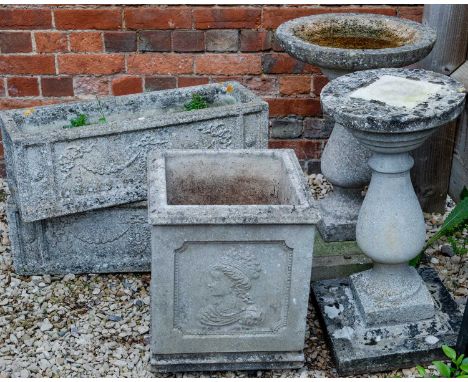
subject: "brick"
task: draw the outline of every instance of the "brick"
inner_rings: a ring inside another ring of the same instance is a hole
[[[279,78],[279,87],[281,95],[287,95],[306,94],[310,93],[311,89],[311,80],[310,76],[284,76]]]
[[[137,47],[137,39],[136,32],[104,32],[104,44],[106,52],[131,52],[136,51]]]
[[[112,93],[115,95],[124,95],[128,94],[141,93],[143,89],[142,79],[140,77],[128,76],[123,76],[121,77],[117,77],[112,80]]]
[[[0,53],[25,53],[32,52],[31,32],[0,32]]]
[[[263,14],[262,27],[266,29],[276,29],[281,24],[289,20],[300,17],[311,15],[329,13],[369,13],[382,14],[392,16],[396,16],[396,9],[389,7],[331,7],[311,6],[307,7],[289,6],[282,6],[278,7],[263,7]]]
[[[238,54],[234,55],[224,54],[204,54],[195,58],[195,70],[197,74],[225,74],[229,75],[250,74],[261,74],[261,59],[259,56],[251,54]]]
[[[177,86],[177,81],[175,77],[147,77],[145,80],[145,91],[153,91],[169,89],[176,88]]]
[[[272,33],[271,44],[271,48],[276,52],[284,52],[284,50],[279,42],[276,37],[274,33]]]
[[[313,83],[312,87],[313,89],[313,93],[318,96],[320,96],[320,94],[324,86],[329,82],[327,77],[323,76],[314,76],[313,79]]]
[[[10,98],[0,98],[0,110],[12,109],[21,108],[31,107],[61,103],[66,101],[58,99],[32,99]]]
[[[303,127],[303,120],[298,118],[291,117],[289,118],[272,119],[271,123],[270,134],[270,138],[278,138],[283,139],[300,137],[302,135]]]
[[[236,30],[210,30],[206,32],[206,50],[214,52],[234,52],[238,50],[239,44],[239,32]]]
[[[187,7],[172,7],[168,8],[156,7],[138,7],[136,8],[129,8],[125,9],[125,20],[127,29],[176,29],[191,28],[192,24],[191,9]]]
[[[56,9],[54,12],[56,28],[64,30],[88,29],[107,30],[112,30],[121,28],[122,24],[120,9],[114,8],[107,8],[103,9]]]
[[[95,95],[108,95],[110,86],[109,85],[110,82],[108,78],[104,77],[74,77],[74,94],[83,98],[89,97],[93,97],[93,99]]]
[[[145,74],[149,75],[156,74],[191,74],[193,70],[193,56],[184,54],[148,53],[150,54],[137,54],[129,55],[128,60],[127,69],[128,73],[137,74]]]
[[[55,74],[55,61],[53,55],[38,55],[32,56],[16,55],[0,56],[0,74],[24,74],[28,75],[41,74]]]
[[[20,97],[35,96],[39,96],[39,90],[38,79],[35,77],[11,77],[7,79],[8,95],[12,97]]]
[[[211,76],[211,83],[223,83],[227,82],[234,81],[241,83],[243,82],[244,78],[243,76],[226,75],[224,76]]]
[[[209,78],[207,77],[195,77],[191,76],[193,77],[179,77],[178,80],[178,87],[185,87],[202,85],[210,83],[209,82]]]
[[[252,7],[204,7],[202,8],[195,8],[193,11],[194,27],[197,29],[248,29],[254,29],[259,27],[261,22],[261,9]]]
[[[319,100],[310,98],[270,98],[266,100],[269,104],[270,117],[295,115],[300,116],[317,116],[321,114],[321,109]]]
[[[200,31],[174,31],[172,34],[172,38],[173,50],[176,52],[199,52],[204,51],[205,47],[205,36],[204,32]]]
[[[271,32],[269,31],[244,30],[241,30],[240,35],[240,50],[244,52],[252,52],[270,50],[271,48]]]
[[[36,32],[34,36],[36,45],[36,51],[40,53],[45,53],[64,52],[68,51],[67,34],[63,32]]]
[[[0,78],[0,97],[6,96],[5,95],[5,88],[4,79],[2,78]]]
[[[139,35],[139,50],[143,52],[147,51],[152,52],[167,52],[171,51],[171,31],[142,31]]]
[[[72,96],[74,95],[73,86],[73,81],[72,77],[54,77],[52,78],[42,77],[41,80],[42,95],[46,97],[61,97]]]
[[[51,10],[47,8],[33,8],[29,9],[11,8],[0,9],[0,29],[24,29],[28,30],[35,29],[48,29],[52,27],[52,21]]]
[[[116,54],[66,54],[58,57],[59,74],[92,74],[99,75],[119,73],[124,71],[125,67],[124,56]]]
[[[247,77],[242,79],[241,83],[257,94],[262,95],[266,95],[275,94],[277,91],[277,78],[273,77],[253,76],[251,77]]]
[[[293,149],[296,155],[300,160],[309,159],[319,159],[321,154],[322,142],[314,140],[296,139],[270,139],[267,146],[271,149]]]
[[[306,118],[304,121],[304,131],[303,138],[321,139],[325,139],[329,137],[332,131],[334,125],[334,121],[330,118]]]
[[[285,53],[269,53],[263,55],[262,59],[262,63],[263,73],[268,74],[295,74],[312,73],[316,73],[320,71],[318,67],[299,61]]]
[[[418,22],[422,22],[423,10],[424,6],[405,6],[403,7],[398,7],[398,15],[399,17],[407,19]]]
[[[103,52],[103,43],[102,39],[101,32],[74,32],[70,34],[70,47],[72,52]]]

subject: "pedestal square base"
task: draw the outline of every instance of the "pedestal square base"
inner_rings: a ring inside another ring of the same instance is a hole
[[[356,305],[364,321],[367,326],[378,325],[384,322],[388,324],[397,323],[411,322],[417,319],[419,320],[433,318],[435,311],[433,299],[424,282],[415,268],[403,264],[403,266],[397,268],[392,272],[391,268],[384,274],[378,271],[374,268],[350,276],[350,283]]]
[[[245,370],[286,369],[301,368],[304,363],[304,352],[234,352],[232,353],[210,353],[188,354],[156,354],[152,355],[151,364],[153,372],[159,372],[163,373],[170,372],[202,371]]]
[[[319,201],[320,210],[322,218],[318,224],[318,229],[322,237],[326,242],[343,241],[354,241],[356,238],[356,225],[359,212],[363,199],[360,189],[344,189],[336,187],[336,190],[329,194],[324,198]]]
[[[441,359],[443,355],[440,349],[443,344],[455,346],[462,317],[457,305],[438,277],[436,271],[430,268],[421,268],[419,272],[434,300],[436,312],[433,318],[419,321],[367,327],[361,316],[352,292],[349,278],[319,281],[312,284],[313,295],[320,311],[320,315],[331,346],[337,369],[339,375],[351,375],[409,367],[419,364],[424,364],[436,359]]]

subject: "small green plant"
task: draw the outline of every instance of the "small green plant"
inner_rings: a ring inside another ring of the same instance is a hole
[[[98,119],[98,123],[100,123],[102,124],[107,122],[105,115],[104,115],[102,106],[100,101],[98,97],[96,95],[96,99],[98,103],[99,111],[101,115],[102,116]]]
[[[81,113],[82,114],[77,114],[76,118],[72,118],[70,121],[70,125],[66,125],[62,127],[64,128],[71,128],[89,125],[91,124],[88,115]],[[100,115],[101,115],[98,120],[98,123],[102,124],[107,123],[107,120],[103,112],[102,104],[101,103],[98,97],[96,95],[96,98],[98,105]]]
[[[88,116],[85,114],[77,114],[76,118],[72,118],[70,121],[70,125],[67,125],[63,127],[65,128],[70,128],[84,126],[89,124]]]
[[[204,97],[200,94],[196,93],[193,93],[190,101],[184,104],[184,107],[186,111],[197,110],[201,109],[208,108],[208,103]]]
[[[466,246],[466,238],[461,237],[464,235],[459,235],[468,224],[468,191],[465,186],[460,197],[460,201],[450,213],[445,220],[439,231],[430,238],[420,253],[415,258],[410,261],[410,265],[414,266],[418,266],[424,251],[442,237],[446,237],[451,245],[455,253],[462,254],[467,252],[465,247],[463,251],[461,248],[459,253],[457,251],[458,249],[459,239],[463,240]],[[455,242],[455,247],[453,246]]]
[[[436,368],[439,374],[438,376],[432,376],[432,377],[455,378],[468,378],[468,357],[464,358],[464,354],[457,355],[455,350],[447,345],[443,345],[442,350],[448,359],[450,360],[450,365],[442,361],[433,361],[432,363]],[[415,367],[422,378],[431,377],[426,369],[419,365]]]

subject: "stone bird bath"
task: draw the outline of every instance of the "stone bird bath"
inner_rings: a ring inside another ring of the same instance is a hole
[[[431,51],[436,39],[435,31],[419,23],[394,17],[370,14],[325,14],[298,18],[282,24],[276,31],[277,38],[284,49],[292,56],[302,61],[318,66],[330,80],[351,72],[384,67],[401,67],[412,64],[422,59]],[[334,192],[321,201],[322,222],[318,226],[324,241],[338,241],[355,240],[355,230],[358,213],[362,202],[362,188],[370,182],[371,172],[367,162],[371,152],[368,148],[360,144],[343,125],[336,123],[322,156],[321,163],[321,171],[333,185]]]
[[[333,346],[339,369],[344,373],[355,373],[402,367],[430,360],[439,356],[435,351],[443,344],[454,345],[457,337],[460,315],[452,299],[431,269],[416,269],[408,266],[408,262],[422,250],[425,242],[425,224],[422,211],[411,183],[410,170],[414,162],[409,152],[417,148],[437,129],[458,117],[464,106],[465,90],[462,84],[444,75],[419,69],[379,69],[359,72],[341,77],[331,82],[323,89],[321,98],[323,110],[330,115],[372,153],[369,162],[372,172],[372,178],[357,220],[356,239],[363,252],[374,261],[373,269],[355,274],[344,280],[330,280],[314,284],[313,289],[318,299]],[[330,307],[337,309],[331,315]]]

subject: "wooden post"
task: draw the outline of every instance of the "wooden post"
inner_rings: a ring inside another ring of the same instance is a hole
[[[411,173],[413,183],[423,210],[427,212],[443,212],[445,208],[445,202],[448,190],[457,124],[453,122],[438,131],[419,148],[413,152],[415,163]],[[418,66],[430,70],[449,75],[465,62],[468,46],[468,7],[462,4],[456,5],[429,4],[424,6],[423,23],[433,27],[437,32],[437,41],[433,50]]]
[[[456,203],[460,201],[460,195],[464,186],[468,187],[468,103],[466,103],[464,111],[460,118],[457,130],[450,178],[449,193]],[[468,60],[452,74],[452,78],[453,78],[463,83],[466,89],[468,89]]]
[[[468,357],[468,300],[465,309],[464,314],[458,338],[456,348],[458,353],[461,354],[459,353],[465,354],[465,357]]]

